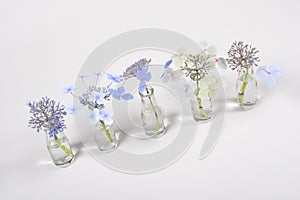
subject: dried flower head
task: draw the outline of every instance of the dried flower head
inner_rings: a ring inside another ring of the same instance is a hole
[[[251,70],[253,71],[253,67],[256,66],[259,61],[260,61],[258,55],[257,57],[258,50],[250,45],[246,44],[245,45],[243,41],[239,41],[237,42],[235,41],[232,45],[228,52],[228,57],[227,61],[229,66],[232,70],[236,70],[239,72],[244,72],[250,69]]]
[[[187,55],[186,59],[184,63],[184,66],[181,66],[182,71],[184,72],[187,77],[189,76],[192,80],[197,81],[198,81],[206,76],[211,68],[211,57],[209,54],[201,53],[202,54],[193,55],[191,54]]]
[[[101,109],[104,107],[103,101],[102,103],[101,101],[100,103],[99,98],[95,98],[95,94],[103,94],[101,98],[104,100],[109,100],[110,95],[108,91],[108,87],[99,87],[95,85],[90,85],[92,86],[89,86],[87,91],[80,96],[78,98],[81,104],[83,105],[87,105],[90,110],[92,110],[96,108]]]
[[[58,104],[56,101],[52,100],[47,97],[43,97],[41,100],[37,101],[29,102],[28,105],[30,108],[29,113],[30,111],[31,115],[28,124],[29,127],[36,130],[38,132],[42,130],[47,132],[51,138],[52,137],[53,137],[55,133],[62,132],[66,127],[64,117],[66,114],[65,107],[58,102]]]
[[[136,77],[138,71],[141,71],[143,69],[148,69],[148,66],[151,61],[151,59],[147,60],[146,58],[143,58],[139,60],[127,68],[126,69],[122,76],[125,80],[130,79],[128,78]]]

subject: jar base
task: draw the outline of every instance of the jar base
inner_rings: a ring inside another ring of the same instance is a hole
[[[97,145],[98,150],[102,152],[103,153],[109,153],[115,150],[118,146],[118,140],[117,140],[112,143],[114,144],[112,144],[108,147],[104,148]]]
[[[238,103],[239,107],[243,110],[251,110],[255,108],[255,106],[256,108],[259,102],[259,100],[258,100],[254,102],[248,102]]]
[[[198,118],[194,116],[195,117],[193,117],[196,122],[203,124],[210,122],[212,118],[212,115],[207,116],[209,117],[203,118]]]
[[[53,161],[54,165],[58,167],[63,168],[70,166],[73,162],[75,158],[75,156],[76,155],[72,154],[66,158],[62,161]]]
[[[158,132],[154,131],[148,131],[144,132],[147,133],[145,134],[151,137],[149,138],[154,138],[156,139],[161,137],[165,135],[166,133],[166,129],[164,125]]]

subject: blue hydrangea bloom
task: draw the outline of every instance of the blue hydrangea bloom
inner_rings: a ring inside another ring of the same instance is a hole
[[[141,70],[137,72],[136,77],[139,81],[140,80],[139,88],[139,92],[143,92],[146,88],[146,82],[149,82],[151,79],[151,73],[147,71],[148,69],[146,68],[145,68],[141,69]]]
[[[112,81],[118,83],[121,81],[121,77],[122,76],[118,75],[107,74],[107,78]]]
[[[108,90],[109,92],[113,97],[114,98],[118,100],[121,100],[121,98],[124,100],[132,100],[134,98],[132,94],[128,93],[125,93],[125,89],[124,87],[120,87],[116,90],[114,89],[110,89]]]

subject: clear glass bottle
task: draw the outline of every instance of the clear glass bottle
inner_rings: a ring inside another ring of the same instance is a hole
[[[74,159],[74,157],[75,157],[73,153],[68,139],[66,135],[62,132],[57,132],[52,135],[52,136],[48,133],[46,133],[46,141],[48,150],[53,162],[56,166],[62,167],[66,167],[70,165]]]
[[[248,110],[253,108],[259,103],[260,99],[259,90],[257,81],[252,71],[247,70],[244,72],[239,72],[237,81],[236,86],[237,97],[238,105],[244,110]]]
[[[213,111],[212,100],[210,92],[208,89],[205,89],[200,87],[200,83],[196,81],[192,81],[192,87],[194,94],[193,98],[190,100],[192,113],[193,115],[194,120],[198,122],[205,123],[209,122],[211,120]]]
[[[113,124],[109,125],[105,124],[103,121],[99,120],[96,124],[93,130],[94,139],[95,139],[97,146],[98,149],[102,152],[110,152],[116,149],[118,145],[118,141],[115,135],[114,129],[113,128]]]
[[[151,86],[147,86],[145,91],[142,93],[138,92],[141,98],[142,106],[141,113],[141,117],[144,129],[146,134],[152,137],[157,138],[162,136],[165,132],[164,117],[161,109],[158,105],[155,98],[154,94],[154,90]]]

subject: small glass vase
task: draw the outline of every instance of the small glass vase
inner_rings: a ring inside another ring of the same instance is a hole
[[[143,93],[139,92],[139,94],[141,98],[142,107],[141,112],[141,117],[144,129],[146,134],[151,137],[157,138],[162,136],[165,132],[164,117],[162,113],[162,111],[160,107],[157,103],[154,94],[154,90],[151,86],[147,86],[145,91]]]
[[[97,145],[97,148],[102,152],[110,152],[116,149],[118,145],[118,141],[115,135],[114,129],[113,128],[113,124],[108,125],[103,122],[105,121],[99,120],[96,124],[93,130],[93,133],[95,141]]]
[[[62,132],[57,132],[52,134],[46,133],[46,141],[48,150],[53,162],[56,166],[62,167],[66,167],[70,165],[74,159],[74,157],[75,157],[73,153],[68,139],[66,135]]]
[[[193,81],[193,87],[192,87],[194,94],[190,101],[193,117],[196,122],[205,123],[209,122],[212,118],[213,109],[212,102],[211,94],[209,90],[207,89],[201,89],[201,88],[197,82],[198,81]]]
[[[244,72],[239,72],[237,81],[236,85],[237,95],[238,106],[244,110],[248,110],[254,108],[259,102],[260,98],[257,80],[256,79],[252,71],[247,70]]]

